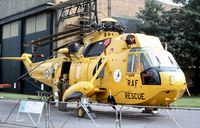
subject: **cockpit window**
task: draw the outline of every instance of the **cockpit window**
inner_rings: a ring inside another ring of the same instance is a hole
[[[161,83],[160,77],[158,72],[155,68],[151,68],[149,69],[148,69],[142,72],[141,74],[142,84],[145,85],[160,85]]]
[[[127,72],[131,72],[132,70],[133,57],[133,55],[131,53],[128,57],[128,67]]]
[[[148,48],[140,48],[142,49],[136,48],[138,49],[133,49],[129,52],[134,52],[138,51],[140,56],[140,62],[141,64],[139,65],[142,65],[141,68],[142,71],[147,69],[151,67],[173,67],[177,68],[178,66],[178,65],[173,56],[168,51],[156,49],[157,50],[153,49],[155,50]]]
[[[160,51],[156,53],[158,55],[155,55],[159,58],[158,59],[160,62],[159,66],[166,67],[176,67],[177,69],[178,65],[174,58],[171,54],[172,53],[170,53],[166,51]]]
[[[128,59],[128,65],[127,72],[137,72],[138,70],[138,55],[136,54],[129,54]]]
[[[143,71],[151,67],[150,64],[150,60],[148,60],[146,55],[143,53],[141,53],[140,56],[140,63],[141,67],[140,65],[141,71]]]
[[[143,52],[141,53],[140,54],[140,60],[141,74],[142,84],[145,85],[160,85],[161,83],[158,71],[157,72],[156,68],[150,68],[160,64],[160,61],[157,56],[156,56],[151,52]]]
[[[167,51],[158,49],[144,48],[133,48],[132,50],[131,48],[128,58],[128,68],[127,72],[135,72],[134,69],[140,71],[141,79],[143,85],[161,85],[161,81],[160,77],[159,70],[160,67],[169,68],[178,68],[178,65],[175,60],[173,56]],[[133,59],[138,58],[135,60]]]

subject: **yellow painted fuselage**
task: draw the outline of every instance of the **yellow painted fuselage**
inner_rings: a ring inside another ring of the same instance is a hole
[[[102,69],[103,75],[95,80],[94,86],[100,90],[96,91],[93,96],[93,100],[100,102],[107,103],[110,96],[118,104],[144,105],[159,105],[163,106],[168,105],[176,100],[183,95],[186,86],[185,77],[183,73],[179,67],[175,66],[169,66],[164,64],[156,67],[152,66],[148,67],[157,71],[159,76],[160,82],[155,84],[142,82],[142,72],[144,72],[139,65],[141,64],[141,53],[145,53],[142,49],[146,49],[147,52],[152,51],[156,53],[157,51],[162,52],[166,52],[162,47],[160,42],[156,38],[149,36],[138,34],[134,34],[136,39],[136,43],[129,47],[127,45],[125,39],[128,34],[120,35],[115,34],[117,33],[108,32],[106,33],[97,33],[101,35],[99,35],[93,38],[92,42],[96,42],[106,39],[111,38],[111,43],[101,55],[106,56],[107,62],[104,68]],[[95,68],[99,61],[101,57],[97,56],[92,57],[84,57],[74,60],[71,65],[70,72],[70,85],[73,85],[79,82],[84,81],[89,81],[93,77]],[[137,65],[138,63],[137,71],[128,71],[129,59],[129,55],[133,55],[137,56]],[[148,43],[152,43],[152,45],[148,46],[150,44],[144,44],[147,39]],[[104,36],[105,35],[115,35],[113,36]],[[96,37],[101,37],[100,39],[94,38]],[[134,51],[130,49],[138,49]],[[120,75],[119,77],[114,75]],[[147,38],[146,40],[143,38]]]

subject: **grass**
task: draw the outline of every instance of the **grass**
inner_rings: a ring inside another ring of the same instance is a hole
[[[198,96],[184,96],[172,104],[172,106],[174,106],[177,107],[175,106],[180,107],[191,107],[200,108],[200,95],[196,95]]]
[[[38,97],[33,95],[17,94],[15,93],[10,93],[0,92],[0,97],[5,99],[18,100],[32,98],[36,99]]]
[[[200,95],[196,96],[184,96],[175,102],[171,104],[171,106],[176,107],[191,107],[200,108]],[[16,100],[25,99],[32,98],[36,99],[37,97],[38,96],[30,95],[20,94],[10,93],[0,92],[0,97],[2,97],[6,99]]]

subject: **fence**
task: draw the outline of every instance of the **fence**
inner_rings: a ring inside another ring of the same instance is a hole
[[[101,128],[162,128],[200,128],[200,109],[196,108],[180,108],[176,107],[168,108],[160,108],[152,113],[143,113],[144,107],[146,106],[114,106],[102,104],[90,104],[93,111],[88,115],[84,118],[78,118],[76,113],[77,103],[68,103],[68,107],[67,111],[63,112],[64,111],[58,111],[58,107],[51,105],[49,110],[49,107],[44,107],[40,123],[37,127],[42,128]],[[0,127],[12,128],[16,128],[35,127],[31,122],[27,115],[24,115],[25,119],[23,122],[17,122],[16,119],[17,113],[20,105],[18,101],[12,100],[0,100]],[[36,119],[37,117],[33,115],[33,119]],[[153,107],[145,107],[148,108],[155,108]]]

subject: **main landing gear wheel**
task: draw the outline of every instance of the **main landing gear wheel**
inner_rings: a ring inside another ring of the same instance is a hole
[[[77,112],[77,116],[80,118],[84,118],[86,114],[86,111],[88,111],[88,113],[92,112],[92,108],[89,106],[87,106],[87,110],[85,110],[81,105],[79,108],[78,106]]]
[[[84,118],[86,114],[86,113],[85,109],[81,106],[79,108],[78,106],[77,112],[77,116],[80,118]]]

